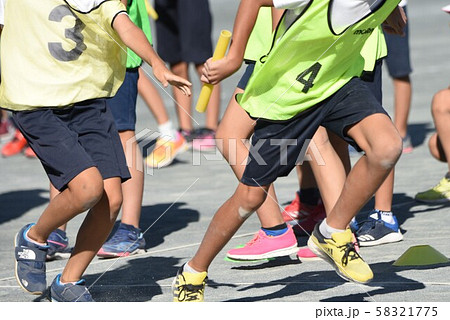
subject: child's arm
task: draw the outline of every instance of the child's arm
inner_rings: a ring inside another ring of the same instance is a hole
[[[225,78],[231,75],[239,69],[243,61],[246,45],[257,18],[259,10],[262,6],[273,6],[273,0],[242,0],[239,6],[233,29],[233,36],[229,51],[225,58],[219,60],[213,61],[210,59],[206,62],[201,79],[204,83],[216,84]]]
[[[407,21],[406,15],[402,7],[398,6],[397,7],[388,17],[382,25],[383,28],[387,33],[401,35],[405,35],[404,29]]]
[[[179,88],[186,95],[190,95],[191,93],[190,87],[191,83],[183,78],[177,76],[168,70],[164,63],[151,46],[142,30],[137,27],[129,18],[126,14],[119,14],[114,20],[113,27],[126,46],[132,50],[152,67],[154,75],[161,83],[165,88],[170,84]]]

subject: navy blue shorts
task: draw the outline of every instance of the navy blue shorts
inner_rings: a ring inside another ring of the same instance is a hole
[[[407,76],[412,72],[411,64],[410,60],[409,39],[409,33],[408,22],[405,28],[405,36],[395,35],[385,33],[385,37],[388,51],[388,55],[385,59],[388,70],[391,77],[395,78],[399,78]],[[405,12],[406,14],[406,6],[404,7]]]
[[[239,88],[243,90],[245,90],[246,87],[251,76],[253,72],[255,67],[255,63],[254,62],[252,63],[248,63],[245,70],[243,75],[237,85],[237,88]]]
[[[291,119],[287,121],[276,122],[258,119],[255,128],[251,143],[248,162],[241,180],[243,184],[251,186],[268,185],[273,182],[279,177],[288,175],[296,165],[302,163],[309,143],[319,126],[323,126],[339,136],[357,149],[361,150],[353,139],[347,136],[347,129],[352,125],[371,115],[378,113],[387,114],[365,83],[359,78],[354,78],[333,95],[321,103]]]
[[[129,131],[127,130],[135,131],[136,117],[136,106],[138,91],[137,85],[139,76],[138,67],[133,69],[127,69],[124,81],[115,96],[106,100],[107,105],[110,109],[113,115],[116,127],[118,131]]]
[[[156,46],[158,54],[162,59],[170,64],[175,64],[181,62],[193,63],[197,65],[202,64],[212,56],[212,42],[211,38],[212,26],[212,19],[208,0],[155,0],[155,9],[160,17],[156,21]]]
[[[83,171],[91,167],[97,167],[104,179],[119,177],[124,181],[131,177],[127,167],[124,153],[112,115],[104,99],[97,99],[76,104],[72,107],[61,109],[45,108],[29,111],[12,112],[17,125],[40,160],[51,182],[61,192],[73,178]]]

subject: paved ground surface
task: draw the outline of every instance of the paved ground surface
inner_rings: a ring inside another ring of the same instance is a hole
[[[394,199],[394,210],[400,222],[405,239],[400,243],[362,249],[362,254],[371,265],[375,274],[374,282],[367,286],[344,282],[322,261],[300,263],[294,256],[269,262],[249,263],[233,263],[224,261],[225,251],[249,240],[259,226],[256,216],[250,218],[213,263],[210,269],[210,281],[206,293],[206,301],[344,301],[413,302],[417,301],[442,302],[450,301],[450,264],[421,267],[395,267],[391,264],[411,246],[428,244],[450,258],[449,234],[450,218],[450,205],[428,206],[413,201],[415,193],[431,187],[446,173],[446,166],[432,159],[427,148],[427,140],[434,129],[430,112],[430,101],[436,91],[449,85],[450,65],[447,60],[450,53],[450,16],[440,10],[448,1],[430,0],[426,1],[411,1],[409,8],[411,36],[411,52],[414,71],[412,78],[414,89],[409,128],[415,148],[413,153],[402,156],[397,166]],[[88,284],[98,280],[91,290],[96,301],[171,301],[170,285],[178,267],[193,255],[215,211],[233,192],[237,182],[224,159],[207,160],[205,155],[200,155],[201,165],[193,165],[197,160],[190,151],[181,155],[178,161],[169,167],[150,173],[146,177],[141,226],[145,233],[148,252],[138,256],[116,260],[94,260],[85,274]],[[18,286],[14,278],[13,235],[26,223],[36,221],[48,201],[48,182],[38,161],[17,156],[0,160],[0,244],[0,301],[16,302],[39,301],[39,297],[27,295]],[[213,34],[216,40],[221,28],[231,29],[238,1],[211,0],[215,26]],[[280,203],[284,205],[291,200],[298,185],[294,172],[288,177],[279,179],[276,183]],[[156,128],[155,122],[143,102],[138,101],[138,131]],[[223,83],[222,106],[223,111],[243,70]],[[384,79],[385,106],[391,113],[393,97],[390,79],[385,74]],[[47,263],[49,281],[63,269],[64,260]],[[68,225],[68,234],[72,244],[83,217],[77,217]],[[171,99],[162,92],[171,116],[176,120]],[[358,217],[363,218],[373,204],[369,203]],[[195,118],[201,126],[204,122],[203,115],[196,114]],[[198,96],[199,82],[194,79],[195,90],[194,97]],[[299,238],[299,245],[304,246],[307,238]]]

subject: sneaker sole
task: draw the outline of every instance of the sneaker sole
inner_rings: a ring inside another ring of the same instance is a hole
[[[299,250],[298,249],[297,245],[296,245],[289,246],[291,247],[276,250],[262,254],[256,255],[233,255],[227,254],[228,259],[238,260],[242,260],[246,261],[251,260],[258,260],[270,258],[274,258],[278,257],[287,256],[297,252]]]
[[[307,244],[310,250],[320,258],[329,263],[335,270],[338,275],[343,279],[347,281],[353,282],[361,284],[365,284],[370,283],[371,279],[367,281],[363,282],[364,281],[358,281],[352,278],[351,278],[344,273],[342,271],[336,264],[333,259],[320,249],[316,243],[310,237],[308,240]]]
[[[401,241],[403,238],[403,236],[400,231],[399,231],[395,233],[391,233],[377,240],[371,241],[364,241],[358,238],[360,247],[366,247],[379,245],[384,244],[393,243]]]
[[[148,251],[145,249],[138,249],[132,252],[113,253],[106,252],[99,254],[96,255],[100,258],[115,258],[126,257],[134,255],[146,253]]]
[[[16,280],[21,288],[22,289],[26,292],[35,295],[42,295],[43,293],[43,291],[36,291],[34,292],[29,290],[25,287],[22,284],[17,273],[18,265],[18,263],[16,259],[15,262],[15,276]],[[17,238],[19,234],[20,233],[16,233],[14,240],[14,247],[17,247]]]
[[[51,256],[46,256],[47,261],[48,261],[62,260],[70,258],[71,254],[72,253],[64,253],[58,252]]]

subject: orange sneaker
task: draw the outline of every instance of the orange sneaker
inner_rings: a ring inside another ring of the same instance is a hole
[[[183,135],[176,131],[176,140],[168,140],[160,138],[157,139],[156,145],[153,151],[145,160],[148,167],[153,168],[161,168],[170,165],[178,154],[182,153],[188,149],[188,145]]]
[[[28,158],[37,158],[36,154],[35,153],[31,147],[29,146],[27,146],[24,151],[24,155]]]
[[[4,145],[1,151],[2,156],[4,157],[8,157],[13,156],[21,152],[26,148],[27,144],[27,142],[25,138],[20,131],[16,129],[16,131],[13,139],[9,142]]]

